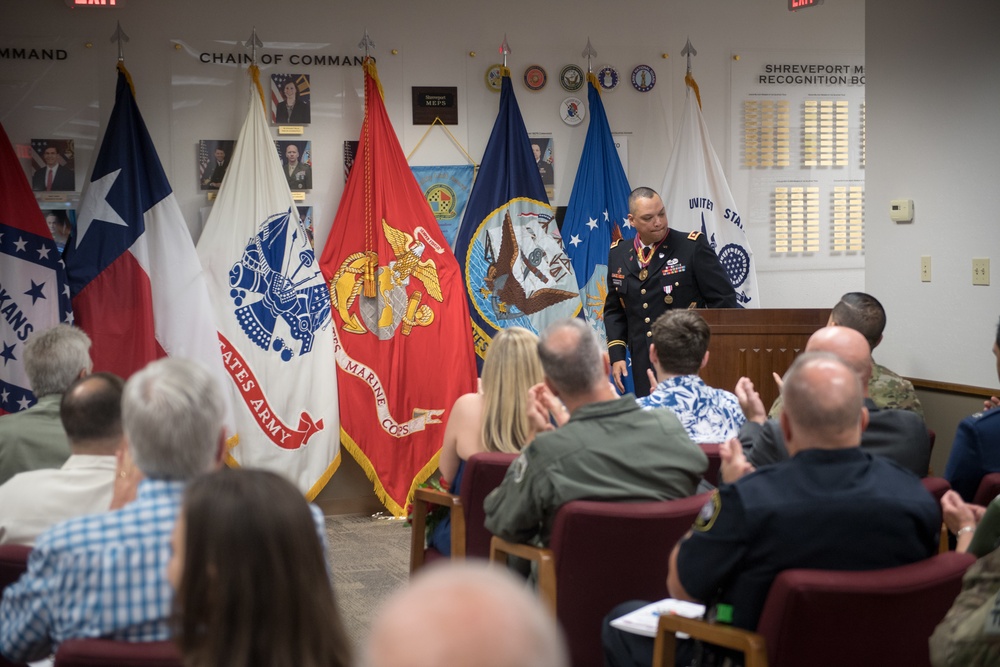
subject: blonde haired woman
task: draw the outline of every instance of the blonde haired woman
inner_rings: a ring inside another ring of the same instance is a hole
[[[538,336],[528,330],[518,326],[500,330],[490,345],[481,375],[479,392],[460,396],[454,404],[446,426],[439,462],[442,482],[447,481],[453,493],[459,492],[463,463],[474,454],[487,451],[517,453],[534,439],[535,433],[528,418],[529,390],[544,379],[537,351]],[[450,522],[442,521],[434,530],[430,544],[446,555],[450,554]]]

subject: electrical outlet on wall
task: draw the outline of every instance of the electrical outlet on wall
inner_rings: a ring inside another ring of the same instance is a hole
[[[990,279],[989,258],[972,258],[973,277],[972,284],[975,285],[990,285]]]

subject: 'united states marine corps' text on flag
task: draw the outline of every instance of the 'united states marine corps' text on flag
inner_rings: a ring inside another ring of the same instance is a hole
[[[53,238],[3,126],[0,124],[0,361],[0,415],[21,411],[35,404],[36,400],[24,369],[23,360],[24,345],[32,335],[72,319],[69,293],[63,264]]]
[[[587,135],[562,230],[566,251],[571,258],[578,283],[587,320],[598,334],[603,345],[606,339],[603,311],[608,291],[607,281],[609,248],[615,238],[633,239],[636,232],[627,219],[630,188],[616,148],[595,76],[591,72],[587,77],[590,118]]]
[[[207,274],[218,327],[218,340],[236,415],[238,439],[229,449],[229,465],[266,468],[281,473],[296,483],[311,500],[319,492],[339,465],[339,422],[328,292],[278,158],[267,125],[258,68],[252,64],[249,109],[224,180],[198,244],[198,252]]]
[[[684,231],[702,231],[717,254],[732,283],[741,307],[759,307],[755,266],[751,249],[735,202],[718,158],[711,143],[701,109],[697,85],[689,73],[686,78],[687,92],[684,113],[661,190],[670,227]]]
[[[76,324],[91,336],[94,370],[113,372],[125,378],[154,360],[166,356],[189,358],[203,364],[222,383],[224,379],[205,278],[189,232],[136,103],[131,79],[123,64],[119,62],[115,101],[90,180],[81,199],[76,232],[67,244],[65,258]],[[233,427],[227,399],[226,425]]]
[[[459,268],[410,169],[388,117],[374,61],[364,59],[365,111],[358,152],[319,264],[330,285],[341,408],[341,442],[373,481],[377,496],[394,515],[402,516],[416,486],[434,472],[448,414],[457,397],[475,390],[476,371]]]
[[[580,291],[571,260],[567,255],[534,158],[527,133],[511,84],[509,70],[503,68],[499,113],[486,148],[458,236],[456,254],[462,266],[470,308],[476,353],[482,360],[493,337],[502,327],[521,326],[538,333],[551,321],[577,315],[581,310]]]

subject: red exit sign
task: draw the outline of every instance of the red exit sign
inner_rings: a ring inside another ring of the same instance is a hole
[[[88,6],[97,7],[121,7],[124,3],[125,0],[66,0],[66,4],[72,8]]]
[[[824,0],[788,0],[788,9],[791,11],[795,11],[803,8],[810,7],[822,4]]]

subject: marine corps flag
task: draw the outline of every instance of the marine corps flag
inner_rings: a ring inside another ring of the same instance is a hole
[[[571,260],[567,255],[534,158],[527,133],[511,84],[509,69],[503,68],[499,113],[486,148],[479,172],[476,178],[457,241],[456,254],[462,266],[471,315],[476,354],[482,359],[493,337],[502,327],[521,326],[537,333],[553,320],[577,316],[581,308],[580,291]]]
[[[587,76],[590,119],[587,135],[562,230],[567,254],[571,257],[587,319],[598,335],[603,345],[607,342],[604,321],[604,304],[608,294],[607,267],[610,245],[617,238],[633,239],[636,232],[628,220],[628,198],[631,190],[614,142],[595,76],[590,72]]]
[[[67,244],[65,258],[76,324],[91,336],[94,370],[113,372],[125,378],[154,360],[168,355],[197,360],[213,373],[222,389],[225,380],[215,335],[215,326],[205,278],[194,244],[140,113],[129,74],[120,61],[118,69],[115,101],[90,179],[81,201],[76,231]],[[232,415],[226,400],[226,427],[233,429]]]
[[[661,190],[670,227],[684,231],[702,231],[717,254],[734,287],[741,307],[759,307],[756,275],[753,257],[740,215],[718,158],[711,143],[702,113],[697,84],[689,72],[685,79],[687,85],[685,109]]]
[[[310,500],[316,496],[339,465],[339,430],[336,378],[330,375],[334,364],[328,289],[317,265],[311,243],[302,224],[268,130],[258,68],[252,64],[248,114],[236,144],[232,159],[197,247],[207,275],[218,328],[218,339],[236,414],[238,441],[230,444],[228,464],[265,468],[281,473],[297,484]]]
[[[475,391],[476,371],[459,268],[408,165],[388,118],[374,61],[365,58],[365,114],[358,152],[320,261],[324,277],[329,281],[341,407],[341,442],[371,478],[379,498],[394,515],[402,516],[416,486],[434,472],[448,414],[458,396]]]
[[[32,335],[72,319],[64,266],[52,236],[4,128],[0,124],[0,316],[0,415],[21,411],[36,403],[23,364],[24,345]]]

